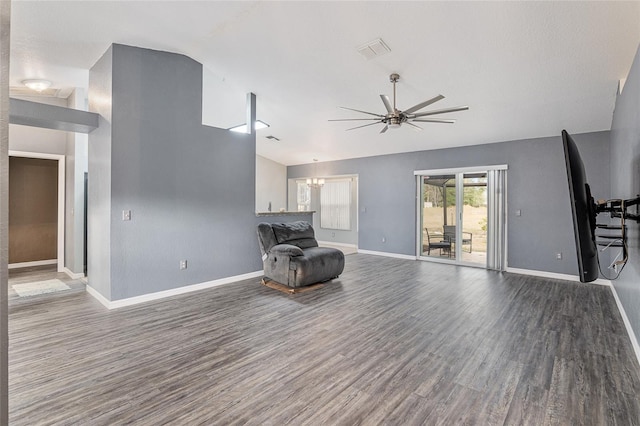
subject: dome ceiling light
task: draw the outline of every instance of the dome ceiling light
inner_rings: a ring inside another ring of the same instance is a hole
[[[23,80],[22,83],[23,84],[30,89],[39,92],[41,92],[47,89],[51,86],[52,82],[47,80],[41,79],[26,79],[28,80]]]

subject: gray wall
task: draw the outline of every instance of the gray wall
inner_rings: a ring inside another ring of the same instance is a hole
[[[88,256],[87,263],[88,269],[87,274],[90,286],[107,299],[111,300],[111,238],[110,234],[111,226],[111,188],[112,104],[112,87],[111,76],[113,49],[109,48],[93,67],[90,72],[88,97],[89,101],[89,110],[100,115],[99,127],[89,135],[88,159],[88,215],[87,219],[88,233],[87,246]]]
[[[416,180],[413,174],[415,170],[435,169],[508,164],[508,267],[577,275],[577,265],[567,184],[561,139],[559,130],[557,137],[532,139],[456,148],[389,155],[288,167],[288,179],[316,174],[322,176],[357,174],[359,178],[359,236],[358,245],[360,249],[415,256],[416,212]],[[609,193],[609,131],[574,135],[584,161],[594,196],[607,199]],[[563,252],[563,260],[555,260],[556,252]],[[519,218],[514,215],[517,209],[523,213]]]
[[[255,135],[240,134],[202,125],[202,65],[182,55],[114,44],[90,73],[90,91],[91,110],[100,112],[103,117],[100,128],[89,135],[90,223],[89,284],[111,301],[252,272],[262,269],[255,228],[259,220],[255,215]],[[122,221],[122,210],[131,210],[131,221]],[[188,262],[187,270],[179,270],[179,262],[185,258]],[[111,106],[109,111],[100,110],[99,101]]]
[[[616,100],[611,133],[611,155],[610,159],[611,181],[611,196],[615,198],[632,198],[640,193],[640,47],[635,58],[622,93]],[[629,260],[619,279],[613,282],[617,293],[633,328],[637,339],[640,340],[640,225],[633,221],[628,221],[628,238]]]

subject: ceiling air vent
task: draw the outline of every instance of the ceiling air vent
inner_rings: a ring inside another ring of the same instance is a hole
[[[390,48],[386,45],[382,39],[378,38],[357,48],[358,53],[360,53],[365,59],[369,60],[375,57],[377,57],[390,52]]]

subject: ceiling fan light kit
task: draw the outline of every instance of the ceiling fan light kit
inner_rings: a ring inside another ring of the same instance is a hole
[[[344,107],[340,108],[373,116],[376,118],[333,119],[328,121],[374,121],[374,122],[346,129],[347,131],[379,124],[385,125],[379,133],[385,133],[388,129],[401,127],[402,124],[406,124],[418,131],[423,129],[411,122],[443,123],[447,123],[451,124],[455,123],[455,119],[439,118],[421,118],[433,115],[469,110],[469,106],[461,106],[423,112],[417,112],[424,108],[440,100],[444,99],[444,95],[440,95],[415,105],[403,111],[396,108],[396,84],[400,78],[399,74],[394,73],[390,75],[390,81],[393,85],[393,104],[387,95],[379,95],[387,112],[386,114],[380,114]]]

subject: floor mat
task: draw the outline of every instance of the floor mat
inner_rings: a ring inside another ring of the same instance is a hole
[[[25,297],[56,292],[71,289],[66,284],[58,279],[50,279],[52,280],[41,281],[30,283],[12,285],[13,290],[21,297]]]

